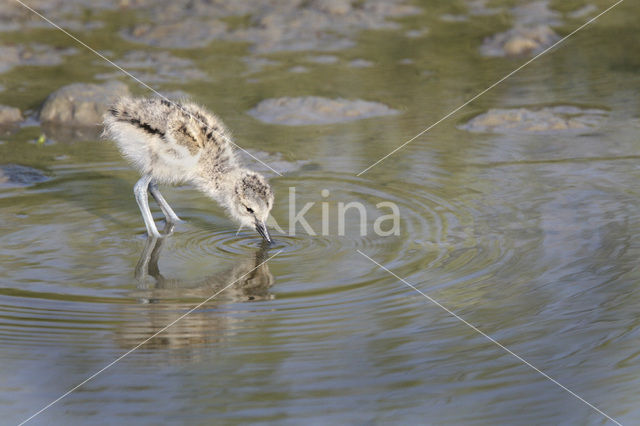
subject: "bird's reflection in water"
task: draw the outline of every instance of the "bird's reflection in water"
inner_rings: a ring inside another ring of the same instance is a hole
[[[135,276],[139,284],[137,288],[147,290],[150,296],[145,302],[154,303],[164,298],[187,298],[194,297],[204,299],[228,286],[216,299],[233,302],[271,299],[270,288],[274,283],[274,278],[265,262],[269,245],[263,242],[261,246],[250,256],[242,260],[229,269],[211,275],[199,280],[189,282],[178,279],[165,277],[160,270],[157,262],[167,237],[158,238],[148,237],[136,268]]]
[[[133,320],[117,330],[117,341],[123,347],[131,347],[150,337],[179,318],[194,306],[219,292],[211,301],[181,319],[145,344],[145,349],[181,349],[179,357],[191,359],[196,355],[195,347],[219,342],[241,327],[242,320],[237,314],[238,309],[234,308],[234,315],[213,308],[225,303],[274,299],[269,290],[275,281],[266,262],[268,245],[261,245],[253,254],[238,262],[232,267],[201,279],[188,281],[166,277],[161,273],[158,263],[159,258],[167,237],[148,238],[136,268],[135,276],[138,281],[138,289],[131,295],[144,304],[130,305]]]

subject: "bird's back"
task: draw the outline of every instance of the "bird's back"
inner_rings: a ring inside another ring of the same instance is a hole
[[[151,174],[156,180],[171,183],[193,180],[200,171],[201,166],[205,165],[210,168],[213,164],[222,169],[232,167],[236,162],[231,146],[231,137],[219,118],[194,103],[176,103],[158,98],[131,98],[125,97],[118,100],[107,112],[104,119],[105,135],[115,140],[122,153],[144,174]]]

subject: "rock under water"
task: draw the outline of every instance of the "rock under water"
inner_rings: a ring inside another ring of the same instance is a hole
[[[210,19],[205,22],[195,17],[189,17],[172,22],[167,22],[157,25],[148,24],[148,23],[139,24],[132,28],[121,31],[121,36],[125,39],[137,43],[141,43],[156,47],[177,48],[186,48],[205,47],[212,41],[217,38],[222,38],[226,30],[226,25],[222,22]]]
[[[364,68],[371,67],[375,64],[373,62],[365,59],[361,59],[360,58],[352,60],[348,64],[349,66],[355,68]]]
[[[269,178],[277,175],[272,171],[275,170],[281,174],[290,174],[299,171],[304,168],[308,167],[311,163],[309,160],[301,160],[289,161],[285,159],[281,153],[272,153],[250,149],[245,151],[238,149],[236,151],[244,164],[250,164],[252,170],[262,173],[264,176]]]
[[[549,8],[549,2],[545,0],[540,0],[513,7],[509,11],[513,18],[514,22],[513,28],[486,38],[480,49],[481,53],[486,56],[500,56],[514,57],[538,54],[561,39],[551,27],[562,24],[559,13]]]
[[[0,166],[0,187],[2,188],[26,186],[46,181],[50,179],[43,172],[37,169],[17,164],[5,164]]]
[[[187,7],[178,3],[165,1],[140,1],[134,7],[144,9],[150,23],[140,24],[121,32],[122,37],[130,41],[159,47],[182,48],[204,47],[216,39],[251,43],[253,52],[262,53],[309,50],[318,51],[328,51],[348,48],[355,44],[351,38],[358,30],[398,28],[398,24],[389,19],[418,14],[422,10],[403,0],[371,0],[364,2],[349,0],[319,0],[307,1],[297,0],[282,2],[275,1],[261,2],[259,8],[254,0],[235,0],[231,2],[214,2],[194,1]],[[250,16],[245,25],[232,26],[220,18]]]
[[[4,105],[0,105],[0,126],[10,126],[18,123],[24,120],[21,111],[17,108],[9,106]]]
[[[95,84],[76,83],[62,87],[49,95],[42,106],[39,117],[42,122],[53,122],[71,126],[99,126],[102,122],[102,117],[109,105],[115,101],[118,97],[128,95],[130,90],[124,83],[113,81],[101,85]]]
[[[532,27],[524,27],[518,26],[504,32],[485,39],[483,44],[480,49],[481,53],[486,56],[512,56],[535,55],[559,40],[560,38],[548,25],[539,25]]]
[[[600,109],[589,109],[572,106],[557,106],[534,109],[523,108],[507,109],[492,109],[475,117],[458,128],[472,132],[533,134],[539,133],[578,132],[592,130],[598,126],[607,117],[607,112]]]
[[[185,81],[204,80],[208,79],[207,74],[197,68],[191,60],[186,58],[177,57],[167,52],[161,51],[153,51],[149,52],[141,51],[129,51],[122,58],[116,61],[118,65],[129,71],[139,79],[147,83],[180,83]],[[122,72],[117,69],[112,72],[97,75],[96,78],[103,79],[114,79],[123,76]],[[98,63],[102,65],[104,63],[101,59]]]
[[[28,45],[10,45],[0,46],[0,73],[6,72],[17,66],[52,66],[61,64],[65,56],[75,54],[78,50],[74,48],[58,48],[37,43],[32,43]]]
[[[400,112],[380,103],[361,100],[349,100],[340,98],[332,99],[312,96],[308,97],[286,97],[263,100],[247,113],[261,121],[272,124],[295,125],[329,124],[346,122],[373,117],[385,116],[398,114]]]

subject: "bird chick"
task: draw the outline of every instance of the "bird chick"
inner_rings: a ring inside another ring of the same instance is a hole
[[[142,214],[148,234],[156,237],[160,235],[149,209],[147,191],[151,194],[161,208],[169,224],[181,221],[158,190],[158,184],[190,183],[224,207],[232,218],[244,226],[252,227],[268,242],[272,241],[266,226],[266,221],[273,206],[274,195],[270,185],[262,175],[241,166],[233,151],[231,135],[218,117],[193,103],[177,103],[158,98],[135,98],[123,97],[114,103],[104,115],[104,136],[114,140],[122,154],[143,175],[134,187],[134,193]]]

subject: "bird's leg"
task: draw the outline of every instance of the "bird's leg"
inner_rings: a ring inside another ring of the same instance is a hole
[[[166,219],[169,224],[173,224],[182,221],[177,215],[172,209],[168,203],[164,198],[160,192],[156,183],[152,181],[149,185],[149,191],[155,200],[159,205]]]
[[[134,194],[144,220],[148,235],[155,237],[160,237],[160,233],[158,231],[149,208],[147,191],[152,178],[150,175],[145,175],[134,185]]]

